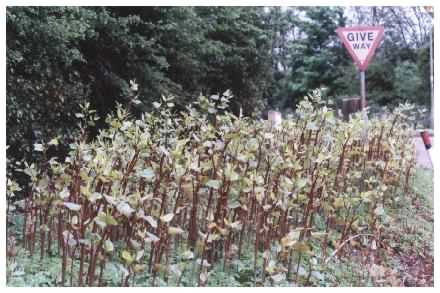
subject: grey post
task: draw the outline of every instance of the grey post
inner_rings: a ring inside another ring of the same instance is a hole
[[[360,92],[362,100],[361,101],[361,108],[363,109],[366,104],[366,96],[365,79],[365,71],[360,71]]]
[[[360,87],[361,97],[361,106],[362,116],[365,123],[362,132],[362,143],[366,143],[368,139],[368,118],[367,113],[365,108],[366,104],[366,96],[365,77],[365,71],[360,71],[360,79],[361,83]]]

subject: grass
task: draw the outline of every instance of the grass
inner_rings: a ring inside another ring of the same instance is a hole
[[[398,209],[386,211],[390,221],[383,227],[383,247],[373,260],[367,260],[367,266],[359,264],[363,259],[357,255],[332,262],[327,268],[327,285],[340,286],[433,286],[433,251],[434,247],[433,210],[433,171],[426,169],[418,169],[413,182],[414,194],[399,193],[400,197],[394,200],[400,201]]]

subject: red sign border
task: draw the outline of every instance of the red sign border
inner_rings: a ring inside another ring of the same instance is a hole
[[[384,26],[353,26],[351,27],[341,27],[336,30],[336,32],[346,48],[351,56],[359,71],[364,71],[367,69],[368,65],[374,54],[376,49],[383,37],[384,33]],[[365,31],[368,30],[377,30],[379,31],[377,36],[373,43],[371,48],[364,62],[362,64],[357,57],[353,50],[343,34],[343,32],[352,31]]]

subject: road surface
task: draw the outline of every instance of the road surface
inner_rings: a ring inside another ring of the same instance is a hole
[[[416,161],[417,167],[419,167],[427,169],[433,169],[433,165],[430,154],[433,150],[433,146],[430,150],[426,150],[425,146],[421,137],[419,135],[415,138],[416,148]],[[432,138],[431,139],[433,142]]]

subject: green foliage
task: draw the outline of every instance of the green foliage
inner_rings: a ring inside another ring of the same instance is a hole
[[[20,228],[25,249],[33,256],[37,241],[41,263],[51,254],[58,258],[61,269],[55,285],[73,284],[93,286],[107,284],[106,273],[113,264],[119,269],[118,284],[124,286],[136,284],[138,278],[145,278],[151,286],[176,285],[225,285],[216,276],[227,275],[232,285],[247,282],[263,286],[307,285],[322,280],[318,264],[326,264],[338,256],[350,257],[350,237],[365,237],[363,247],[366,251],[387,237],[381,231],[387,227],[392,210],[400,208],[399,190],[409,191],[411,179],[415,169],[411,126],[408,114],[412,107],[404,104],[383,120],[373,119],[366,126],[360,115],[353,116],[349,122],[339,121],[317,90],[297,106],[297,119],[288,119],[278,128],[274,128],[267,122],[233,115],[226,110],[232,98],[228,91],[221,95],[201,96],[184,111],[174,112],[173,97],[163,97],[153,113],[144,113],[140,119],[132,119],[122,107],[106,118],[108,128],[100,132],[96,139],[88,141],[87,126],[94,121],[94,111],[87,105],[82,106],[80,135],[70,147],[70,152],[64,163],[52,157],[39,168],[25,164],[21,170],[30,177],[31,196],[14,204],[25,211],[24,222]],[[251,263],[253,277],[249,280],[249,266],[243,269],[242,261]],[[35,150],[45,153],[49,144],[41,144]],[[228,274],[228,270],[236,270],[237,274]],[[15,187],[10,183],[9,192]]]
[[[307,94],[310,88],[328,88],[328,96],[333,96],[341,90],[341,84],[336,80],[344,74],[341,66],[351,63],[346,57],[343,49],[335,33],[337,27],[344,26],[345,20],[342,7],[302,7],[298,9],[302,16],[296,15],[286,12],[284,18],[281,18],[281,27],[274,25],[275,34],[279,31],[284,34],[280,45],[273,57],[275,69],[279,67],[278,62],[286,63],[281,68],[281,72],[275,72],[276,88],[272,99],[279,108],[293,108],[303,96]],[[285,28],[285,21],[295,24],[294,28]],[[272,16],[278,18],[280,11],[274,8],[276,13]],[[290,37],[291,31],[295,34],[294,38]]]
[[[30,161],[33,143],[60,135],[66,143],[72,140],[76,133],[70,127],[76,123],[72,112],[77,111],[76,105],[83,101],[90,89],[89,85],[82,84],[78,66],[86,62],[83,55],[78,49],[80,42],[94,34],[88,26],[89,14],[84,14],[85,10],[76,8],[9,7],[7,11],[7,115],[7,140],[12,149],[11,156],[18,158],[27,153],[26,159]]]
[[[418,91],[419,91],[422,84],[421,78],[417,71],[418,70],[417,65],[408,61],[404,61],[396,67],[395,66],[394,73],[395,78],[394,83],[395,93],[403,100],[407,100],[413,102],[417,99],[419,95]]]
[[[63,145],[56,154],[62,157],[66,155],[68,145],[77,134],[72,126],[76,124],[75,116],[81,103],[90,102],[100,118],[115,110],[117,102],[123,104],[136,114],[152,110],[152,103],[162,95],[180,95],[175,107],[182,109],[199,92],[216,93],[231,89],[237,98],[231,108],[237,113],[241,107],[248,114],[262,108],[270,57],[268,52],[269,44],[261,19],[263,8],[216,7],[58,7],[8,7],[7,13],[7,143],[11,147],[8,155],[17,159],[31,160],[32,144],[46,142],[58,135]],[[96,121],[94,136],[105,124],[104,118]],[[135,81],[142,90],[133,92],[129,80]]]

